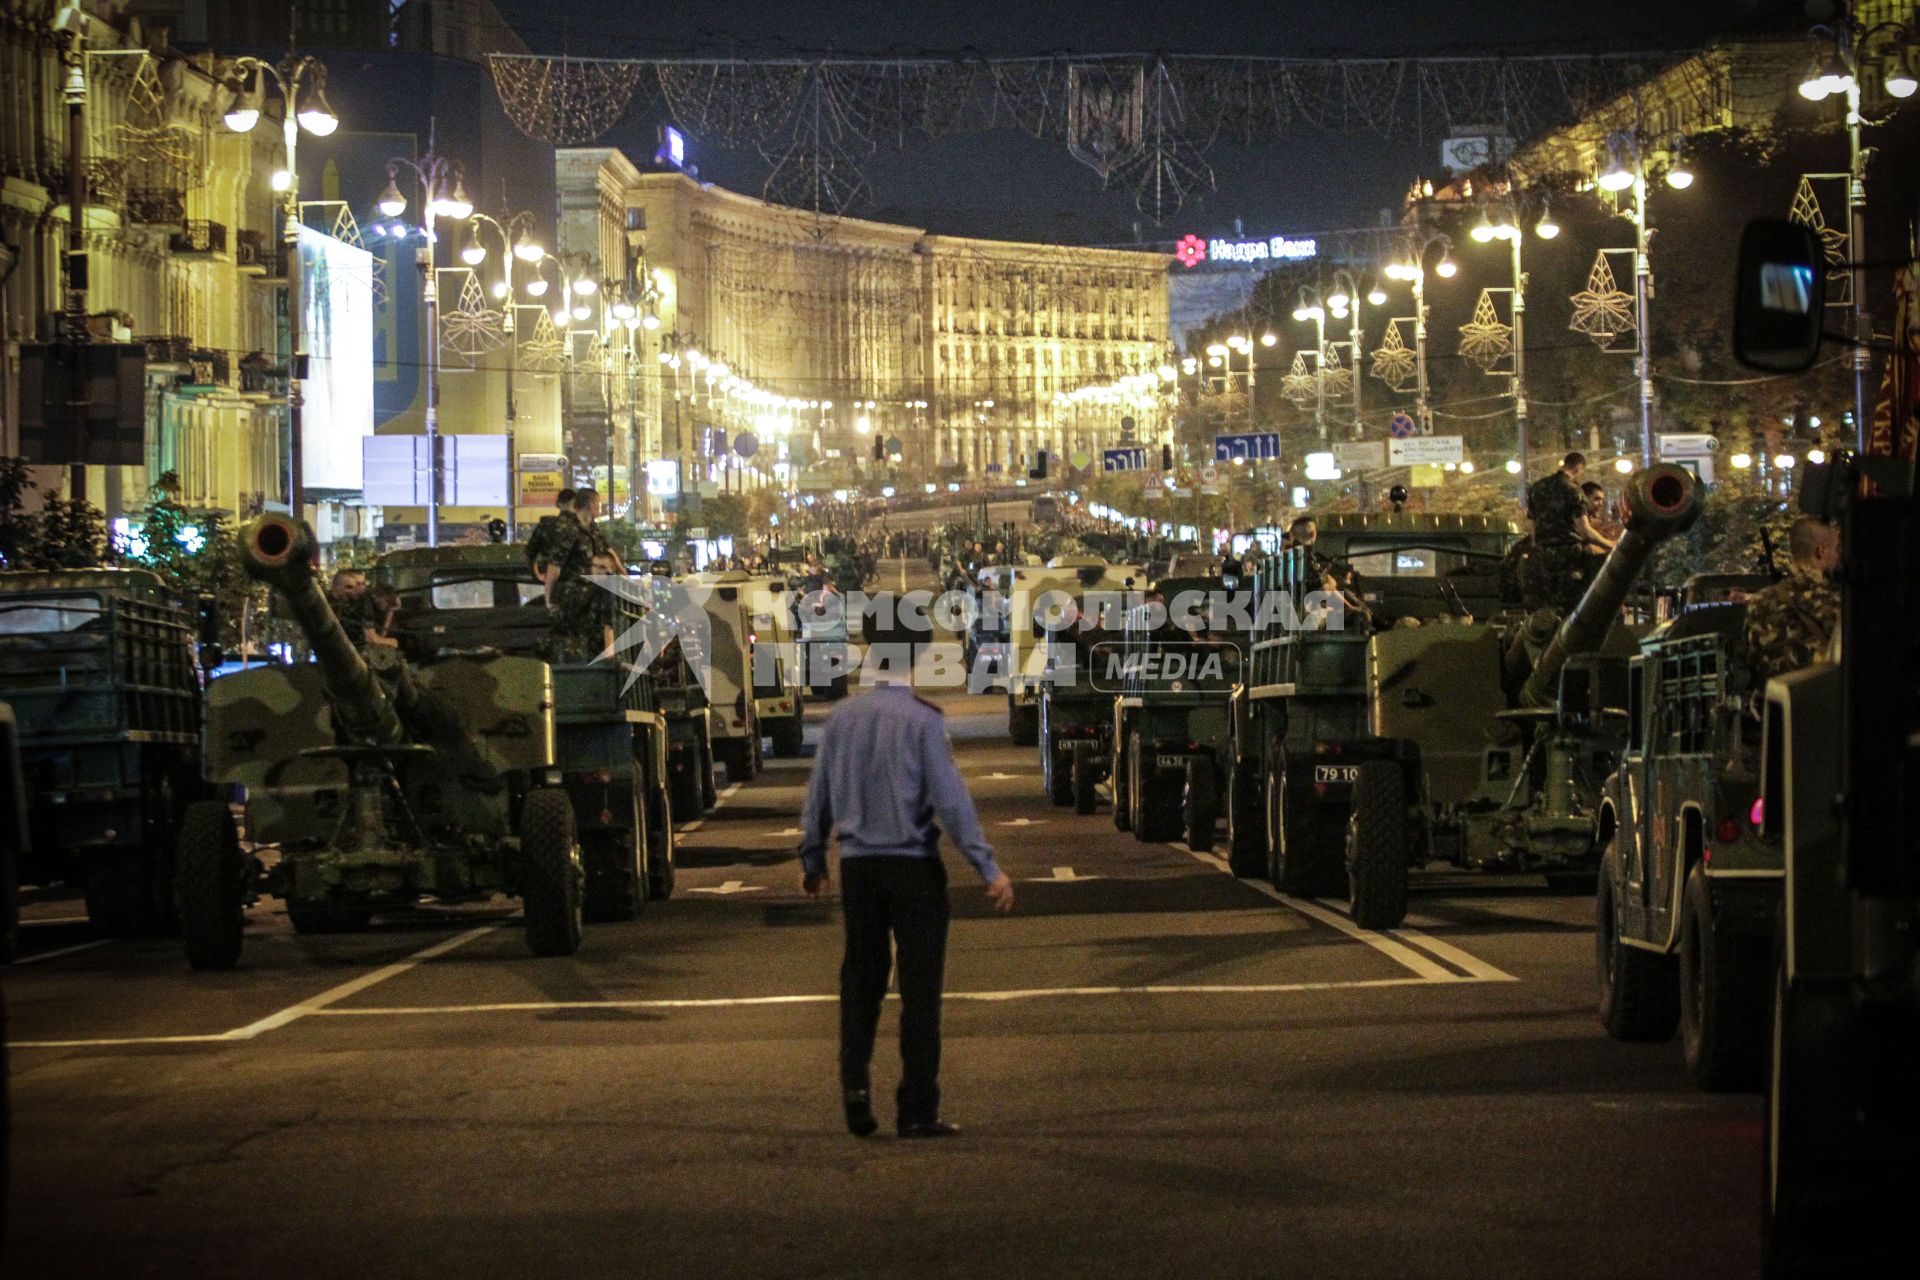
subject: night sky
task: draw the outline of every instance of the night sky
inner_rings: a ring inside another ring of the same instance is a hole
[[[1151,4],[1074,0],[1023,4],[992,0],[794,2],[790,0],[742,0],[721,4],[663,0],[495,0],[534,50],[588,55],[772,53],[832,49],[847,53],[977,50],[988,53],[1168,51],[1221,53],[1394,55],[1483,51],[1580,52],[1687,47],[1712,33],[1783,7],[1777,0],[1620,0],[1583,4],[1474,0],[1318,0],[1172,0]],[[1238,217],[1250,236],[1375,224],[1415,174],[1438,167],[1438,142],[1306,134],[1266,147],[1216,146],[1209,154],[1219,189],[1193,201],[1160,230],[1136,213],[1129,190],[1106,190],[1057,143],[1000,131],[934,141],[905,152],[882,152],[868,167],[876,202],[862,213],[951,232],[1090,243],[1166,238],[1188,231],[1228,232]],[[703,179],[757,195],[765,170],[758,156],[721,154],[691,139]],[[655,121],[630,116],[606,141],[640,155],[651,154]]]

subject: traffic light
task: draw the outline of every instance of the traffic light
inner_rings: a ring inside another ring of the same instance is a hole
[[[1043,449],[1036,451],[1034,465],[1029,472],[1029,478],[1033,480],[1045,480],[1048,476],[1048,452]]]
[[[1163,471],[1171,472],[1174,468],[1173,453],[1171,444],[1163,444],[1161,451],[1161,467]]]

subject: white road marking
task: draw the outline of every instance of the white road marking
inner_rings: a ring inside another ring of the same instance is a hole
[[[90,919],[84,915],[75,916],[22,918],[18,922],[21,927],[65,925],[88,923]]]
[[[1009,827],[1022,828],[1037,825],[1046,825],[1048,820],[1042,819],[1038,820],[1023,817],[999,822],[995,825],[1003,827]]]
[[[35,963],[103,946],[115,940],[111,938],[102,938],[17,959],[12,963],[16,966]]]
[[[220,1033],[199,1035],[109,1038],[8,1042],[9,1049],[108,1047],[159,1044],[227,1042],[245,1041],[286,1026],[299,1019],[326,1011],[334,1004],[411,970],[420,964],[496,931],[499,926],[490,925],[465,932],[416,952],[401,960],[353,979],[249,1024]]]
[[[690,889],[689,892],[714,894],[724,896],[765,890],[765,886],[750,885],[738,880],[729,880],[718,887],[699,887]]]
[[[676,834],[689,834],[700,829],[711,816],[727,803],[743,784],[736,782],[732,782],[718,793],[712,810],[690,822],[676,829]]]
[[[1420,929],[1404,926],[1387,932],[1393,936],[1410,941],[1440,958],[1468,971],[1471,976],[1488,981],[1519,981],[1515,977],[1442,940],[1435,938]],[[1447,922],[1428,917],[1409,915],[1406,919],[1434,927],[1446,927]],[[1348,904],[1329,900],[1326,905],[1350,920],[1351,910]]]
[[[1238,996],[1427,985],[1435,980],[1412,977],[1266,984],[1205,984],[1102,986],[947,992],[941,997],[946,1001],[996,1003],[1049,998],[1178,995],[1213,995]],[[564,1002],[518,1002],[464,1005],[335,1008],[321,1011],[315,1016],[352,1017],[440,1015],[610,1009],[709,1009],[838,1003],[839,994],[819,994],[702,998],[670,998]],[[1440,981],[1466,983],[1474,980],[1449,975]],[[889,993],[888,1000],[898,999],[897,993]]]
[[[804,834],[801,828],[794,827],[776,831],[760,833],[758,838],[767,839],[799,837]]]
[[[1244,884],[1315,920],[1327,925],[1371,947],[1401,966],[1429,981],[1459,981],[1459,976],[1395,936],[1361,929],[1344,915],[1316,902],[1284,895],[1265,881],[1243,880]],[[1518,981],[1514,977],[1449,947],[1463,968],[1470,968],[1473,981]],[[1230,875],[1232,870],[1226,860],[1216,855],[1187,850],[1191,856]],[[1413,935],[1424,940],[1426,935]]]
[[[1071,866],[1054,866],[1050,876],[1028,878],[1028,883],[1065,883],[1103,879],[1098,875],[1078,875]]]

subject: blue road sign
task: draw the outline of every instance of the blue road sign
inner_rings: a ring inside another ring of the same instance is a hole
[[[1403,439],[1413,437],[1417,432],[1417,425],[1411,417],[1404,413],[1396,413],[1390,421],[1388,430],[1391,437]]]
[[[1146,470],[1146,448],[1137,447],[1105,448],[1102,452],[1102,467],[1105,472]]]
[[[1267,460],[1278,459],[1280,455],[1280,435],[1276,432],[1250,433],[1216,435],[1214,439],[1215,460],[1228,462],[1236,460]]]

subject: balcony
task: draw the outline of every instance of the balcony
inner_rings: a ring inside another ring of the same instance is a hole
[[[186,382],[187,386],[222,387],[231,386],[231,366],[227,353],[196,348],[190,352],[188,360],[189,372]]]
[[[185,193],[169,187],[137,186],[128,190],[126,204],[128,221],[136,225],[177,227],[186,220]]]
[[[180,229],[169,237],[169,251],[177,257],[206,257],[225,256],[228,252],[228,228],[223,224],[202,219],[190,219],[183,222]]]
[[[241,273],[255,277],[267,283],[284,282],[287,276],[287,255],[282,243],[269,233],[257,230],[239,230],[235,236],[234,260]]]
[[[192,338],[183,336],[171,335],[167,336],[148,336],[138,339],[145,348],[148,366],[169,365],[185,366],[189,363],[194,346]]]

